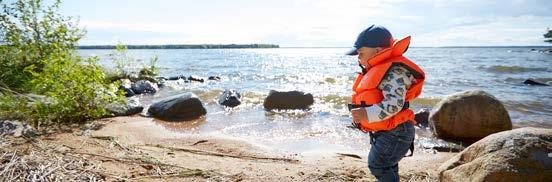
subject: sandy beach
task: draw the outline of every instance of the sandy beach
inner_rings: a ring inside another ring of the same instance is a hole
[[[27,140],[20,138],[4,138],[2,144],[2,152],[6,154],[14,151],[23,158],[30,157],[38,162],[42,161],[45,165],[57,159],[64,159],[64,161],[85,161],[87,167],[85,171],[107,181],[286,181],[375,181],[374,177],[370,174],[366,165],[366,154],[354,153],[339,154],[335,153],[299,154],[283,154],[265,150],[261,147],[236,139],[208,136],[200,134],[182,135],[168,132],[149,118],[136,116],[132,117],[119,117],[99,120],[78,129],[63,129],[57,132],[37,137],[31,140]],[[413,157],[406,157],[400,163],[400,173],[402,181],[437,181],[437,167],[457,153],[449,153],[424,150],[418,148]]]

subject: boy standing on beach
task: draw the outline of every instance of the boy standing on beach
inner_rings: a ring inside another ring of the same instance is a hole
[[[353,49],[346,55],[358,55],[359,66],[363,69],[353,84],[352,102],[349,106],[353,119],[353,125],[362,131],[370,133],[371,147],[368,157],[368,167],[372,174],[380,181],[399,181],[398,168],[398,162],[405,156],[409,149],[413,152],[414,128],[414,113],[409,107],[409,102],[420,95],[425,77],[424,70],[402,55],[408,48],[410,41],[410,36],[398,41],[394,40],[390,32],[385,27],[372,25],[359,34]]]

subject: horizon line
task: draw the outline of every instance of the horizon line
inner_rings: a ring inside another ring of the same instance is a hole
[[[249,45],[264,45],[279,46],[279,48],[352,48],[354,47],[336,46],[282,46],[278,44],[273,44],[261,43],[263,44],[256,43],[251,44],[122,44],[125,46],[186,46],[209,45],[213,46],[230,45],[238,46]],[[552,48],[552,45],[474,45],[462,46],[409,46],[412,48],[489,48],[494,47],[494,48],[498,47],[509,48]],[[80,47],[113,46],[117,46],[117,44],[90,44],[88,45],[79,45],[76,47]]]

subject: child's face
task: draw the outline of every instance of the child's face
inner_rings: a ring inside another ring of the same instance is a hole
[[[370,66],[368,62],[368,60],[376,55],[376,54],[382,49],[378,47],[374,48],[363,47],[357,50],[358,54],[358,60],[360,64],[368,68]]]

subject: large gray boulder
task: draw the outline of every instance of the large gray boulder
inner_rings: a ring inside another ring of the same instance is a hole
[[[469,181],[473,182],[488,181],[550,181],[552,178],[552,129],[545,129],[528,127],[492,134],[473,144],[454,157],[442,164],[438,170],[440,181]]]
[[[473,90],[454,94],[443,99],[434,107],[430,114],[430,127],[433,133],[439,138],[456,140],[468,143],[472,143],[493,133],[512,129],[512,124],[507,111],[500,101],[493,96],[481,90]]]
[[[206,114],[206,110],[203,106],[202,102],[197,96],[189,92],[169,97],[156,102],[150,106],[148,110],[149,114],[156,118],[167,121],[186,121],[196,119]]]
[[[307,109],[314,103],[314,99],[311,93],[306,94],[302,92],[298,91],[293,91],[283,92],[271,90],[269,94],[264,101],[264,107],[266,110],[279,109]]]

